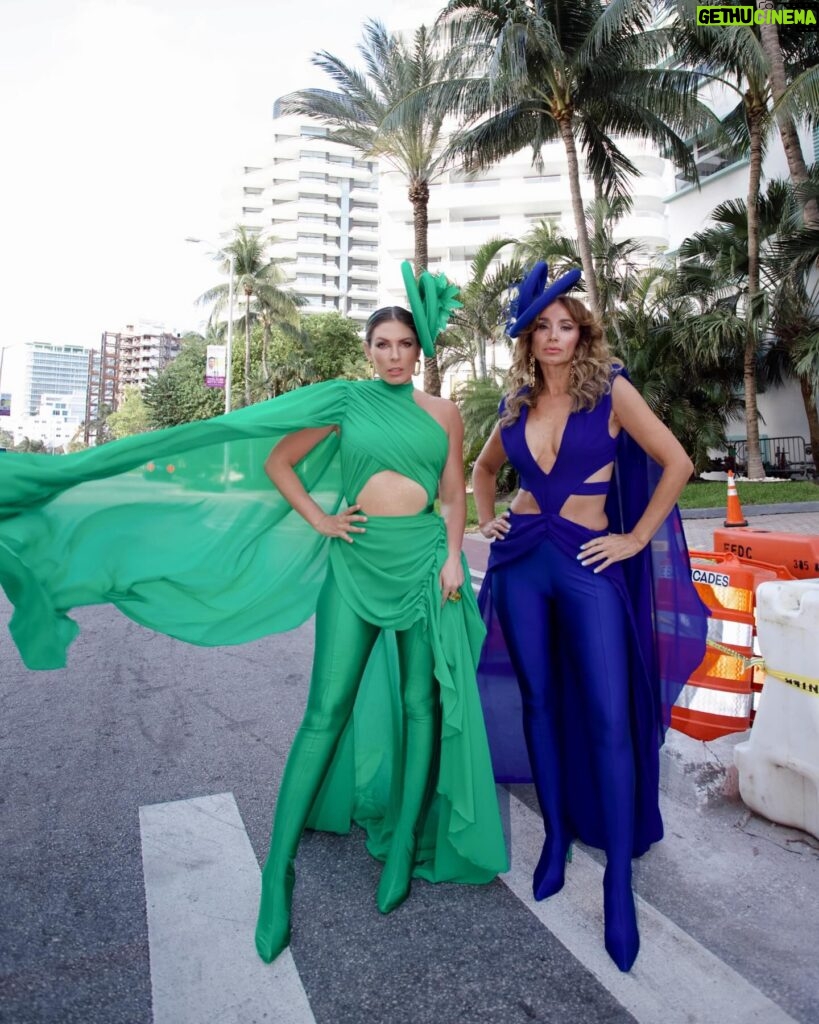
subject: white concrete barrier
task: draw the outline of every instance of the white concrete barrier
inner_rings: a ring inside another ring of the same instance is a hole
[[[760,648],[766,664],[766,678],[756,717],[749,740],[735,746],[735,762],[738,768],[740,796],[748,806],[770,820],[800,828],[819,838],[819,639],[819,579],[766,582],[758,587],[756,597],[757,628]]]

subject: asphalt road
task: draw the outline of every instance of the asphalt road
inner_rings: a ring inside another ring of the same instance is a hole
[[[598,882],[578,882],[547,904],[528,905],[525,891],[538,830],[531,787],[514,787],[514,796],[503,795],[517,877],[479,887],[414,883],[410,900],[386,918],[374,906],[379,866],[365,852],[361,832],[340,836],[308,833],[299,850],[292,956],[314,1019],[322,1024],[605,1022],[662,1020],[689,1024],[806,1022],[818,1019],[815,899],[819,854],[812,838],[749,816],[738,802],[701,806],[665,797],[666,838],[635,869],[644,949],[631,977],[621,976],[601,954]],[[149,958],[176,956],[169,970],[193,955],[183,940],[160,953],[149,944],[139,808],[232,792],[257,861],[266,854],[271,815],[284,761],[305,701],[312,645],[312,625],[238,648],[197,649],[146,631],[107,606],[80,610],[81,631],[65,671],[33,673],[23,667],[4,626],[0,632],[0,771],[0,1020],[6,1024],[151,1024],[155,1009]],[[709,977],[713,988],[699,1007],[652,1015],[651,998],[660,1006],[688,984],[694,1001]],[[272,999],[269,1015],[200,1015],[195,1021],[293,1021]],[[579,880],[598,869],[594,853],[573,870]],[[11,611],[0,594],[0,625]],[[248,921],[246,955],[255,959]]]

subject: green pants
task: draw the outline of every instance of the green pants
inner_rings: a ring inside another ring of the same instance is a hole
[[[262,877],[262,896],[256,942],[262,959],[271,959],[278,951],[275,947],[289,936],[290,899],[294,880],[293,863],[302,832],[353,710],[359,686],[380,629],[362,618],[347,604],[330,570],[320,595],[316,613],[315,652],[306,712],[289,754],[278,797],[270,848]],[[396,633],[403,711],[403,761],[399,783],[400,800],[390,848],[413,850],[416,824],[428,793],[438,719],[438,696],[434,673],[434,661],[426,621],[422,620]]]

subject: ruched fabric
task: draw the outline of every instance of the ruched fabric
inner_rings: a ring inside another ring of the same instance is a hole
[[[485,632],[469,582],[462,589],[462,601],[442,604],[438,574],[448,554],[444,521],[434,513],[401,517],[368,517],[367,533],[357,537],[352,546],[340,541],[330,546],[334,579],[346,602],[359,616],[383,629],[360,688],[352,721],[343,738],[327,780],[314,806],[308,826],[331,831],[346,832],[353,821],[367,829],[369,851],[383,860],[400,804],[401,703],[394,632],[424,622],[432,649],[440,703],[440,750],[434,799],[426,807],[419,828],[414,875],[433,881],[487,882],[507,865],[484,724],[474,678]],[[464,560],[466,580],[470,573]]]

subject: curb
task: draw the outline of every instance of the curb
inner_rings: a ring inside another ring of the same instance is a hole
[[[747,503],[742,507],[746,516],[784,514],[813,513],[819,512],[819,501],[806,501],[806,502],[752,505]],[[683,520],[696,519],[720,519],[725,517],[725,508],[704,508],[700,509],[681,509],[680,513]]]
[[[660,752],[660,791],[677,802],[700,810],[719,805],[740,803],[738,772],[734,762],[734,747],[748,738],[750,732],[734,733],[708,742],[697,740],[670,728]]]

